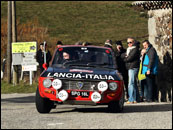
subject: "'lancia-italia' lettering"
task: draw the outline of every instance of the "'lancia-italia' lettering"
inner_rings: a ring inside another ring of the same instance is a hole
[[[94,79],[101,80],[99,79],[104,80],[114,80],[114,77],[110,75],[104,75],[90,74],[77,74],[73,73],[75,74],[71,73],[57,73],[51,74],[53,73],[48,73],[47,77],[51,77],[64,78],[70,78],[83,79],[83,78],[88,79]]]

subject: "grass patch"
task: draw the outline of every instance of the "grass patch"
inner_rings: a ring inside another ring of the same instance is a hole
[[[86,41],[95,43],[96,45],[100,45],[100,43],[104,43],[106,39],[111,39],[114,41],[124,39],[129,36],[138,37],[146,35],[148,30],[147,25],[147,18],[141,17],[140,13],[131,6],[132,1],[97,1],[99,2],[93,1],[45,1],[41,2],[37,1],[16,1],[17,12],[17,18],[20,19],[20,23],[25,23],[35,18],[38,19],[41,26],[48,28],[48,33],[51,37],[55,37],[60,40],[62,40],[64,44],[73,44],[80,40],[81,41]],[[7,2],[3,2],[1,5],[1,17],[7,17]],[[52,43],[52,41],[47,41],[53,45],[56,43]]]
[[[12,85],[14,84],[9,84],[5,81],[2,81],[1,79],[1,94],[5,94],[9,93],[7,94],[14,93],[35,93],[36,92],[37,84],[38,83],[32,83],[34,84],[30,86],[27,82],[27,84],[22,81],[16,86]]]

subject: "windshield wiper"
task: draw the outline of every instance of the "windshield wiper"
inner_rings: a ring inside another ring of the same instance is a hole
[[[110,64],[106,63],[101,64],[89,63],[86,65],[90,65],[104,68],[114,69],[116,68],[110,67]]]
[[[91,67],[98,68],[98,67],[112,69],[116,69],[114,68],[109,66],[111,65],[107,63],[99,64],[94,63],[96,62],[85,63],[87,64],[77,63],[74,62],[80,62],[78,61],[82,62],[79,60],[70,60],[72,61],[68,61],[64,63],[63,62],[63,66],[66,66],[67,64],[68,67],[73,66],[88,67]]]
[[[64,62],[63,65],[64,67],[64,65],[74,63],[79,61],[81,60],[69,60],[71,61]]]
[[[91,64],[87,63],[89,64],[69,64],[69,66],[76,66],[85,67],[89,67],[100,68],[98,67],[110,69],[116,69],[113,67],[107,66],[110,64],[105,65],[107,64]]]
[[[94,65],[81,64],[69,64],[69,66],[74,66],[87,67],[98,67]]]

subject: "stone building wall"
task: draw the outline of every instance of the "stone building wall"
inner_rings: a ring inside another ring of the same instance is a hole
[[[148,13],[149,18],[148,20],[148,24],[149,40],[156,50],[159,57],[160,62],[159,63],[159,68],[158,72],[157,83],[159,90],[159,100],[162,101],[168,101],[172,100],[172,9],[159,9],[155,10],[149,10]]]

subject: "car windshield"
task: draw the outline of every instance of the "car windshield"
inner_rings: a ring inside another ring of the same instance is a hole
[[[92,47],[87,47],[83,46],[85,47],[66,47],[58,48],[55,54],[52,64],[53,67],[60,66],[74,66],[91,67],[100,67],[111,68],[115,68],[114,66],[114,62],[113,58],[112,53],[109,49],[104,48]]]

